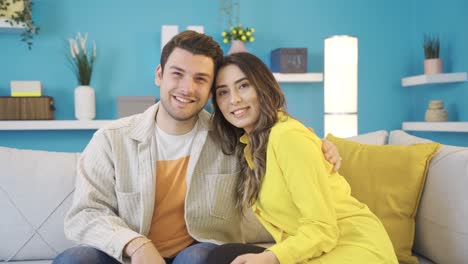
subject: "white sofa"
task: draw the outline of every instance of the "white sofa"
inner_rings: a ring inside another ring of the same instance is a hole
[[[63,219],[71,203],[76,171],[75,168],[79,153],[64,153],[15,149],[0,147],[0,162],[2,170],[0,174],[0,261],[15,261],[15,263],[51,263],[52,259],[60,252],[74,244],[66,239],[63,232]],[[414,251],[420,257],[420,263],[462,264],[468,261],[468,148],[443,146],[431,162],[417,217]],[[392,131],[388,138],[389,144],[404,145],[429,141],[409,135],[402,131]],[[359,136],[353,139],[362,143],[383,144],[387,142],[387,131],[381,131]]]

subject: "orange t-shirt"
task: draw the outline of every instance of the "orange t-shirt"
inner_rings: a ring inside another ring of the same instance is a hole
[[[189,132],[183,135],[173,135],[166,133],[158,127],[156,130],[157,152],[156,171],[156,189],[155,206],[148,238],[152,240],[156,248],[163,257],[167,258],[175,256],[178,252],[195,242],[188,232],[184,216],[185,210],[185,200],[187,189],[186,175],[188,163],[189,163],[191,146],[197,130],[197,123],[194,128]]]
[[[153,242],[160,254],[164,257],[171,257],[189,245],[194,241],[187,231],[184,216],[184,207],[186,191],[186,173],[189,156],[174,160],[167,160],[157,161],[157,166],[155,209],[153,215],[150,232],[148,236]]]

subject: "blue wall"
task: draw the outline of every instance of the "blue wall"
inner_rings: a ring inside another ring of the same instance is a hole
[[[464,106],[467,96],[467,83],[401,88],[401,77],[422,73],[422,32],[438,32],[442,42],[442,54],[445,71],[467,71],[468,47],[467,17],[464,13],[468,8],[464,0],[397,0],[393,1],[347,0],[315,0],[277,1],[265,0],[245,1],[241,3],[241,24],[256,27],[256,42],[247,44],[248,49],[269,64],[270,50],[281,47],[308,47],[308,71],[323,72],[323,42],[326,37],[339,34],[347,34],[359,37],[359,132],[364,133],[380,129],[391,130],[400,128],[402,120],[422,121],[428,101],[432,99],[443,99],[447,105],[450,120],[468,121],[468,106]],[[208,0],[191,1],[187,0],[171,1],[141,0],[137,6],[130,6],[129,1],[115,0],[45,1],[35,0],[34,18],[41,27],[41,32],[34,40],[33,48],[30,52],[15,34],[0,34],[0,95],[9,95],[9,80],[42,80],[44,94],[55,97],[56,109],[56,119],[73,119],[73,90],[77,85],[74,76],[68,67],[64,54],[68,52],[67,39],[75,36],[76,32],[88,32],[90,40],[97,40],[98,54],[92,85],[96,89],[97,103],[97,119],[112,119],[117,117],[116,97],[123,95],[159,95],[159,89],[153,85],[155,67],[159,61],[161,26],[175,24],[182,30],[189,25],[204,25],[206,33],[222,41],[220,33],[225,27],[220,21],[218,1]],[[94,131],[0,131],[0,146],[61,151],[82,151]],[[319,135],[323,135],[323,83],[308,84],[282,84],[288,100],[288,110],[296,117],[315,129]],[[424,135],[444,143],[468,146],[468,133],[425,133]],[[223,44],[226,51],[230,46]]]

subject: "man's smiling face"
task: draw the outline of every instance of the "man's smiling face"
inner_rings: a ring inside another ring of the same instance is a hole
[[[175,48],[168,58],[163,71],[160,65],[156,71],[156,85],[160,86],[160,99],[161,103],[160,114],[166,114],[175,121],[188,121],[196,118],[196,116],[203,108],[209,99],[210,91],[214,78],[214,62],[210,57],[203,55],[196,55],[186,50],[179,48]]]

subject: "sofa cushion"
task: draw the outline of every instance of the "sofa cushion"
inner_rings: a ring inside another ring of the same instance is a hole
[[[420,205],[416,219],[416,229],[414,251],[437,263],[466,263],[468,259],[468,193],[467,189],[468,183],[468,148],[445,145],[442,145],[441,149],[431,161]],[[410,135],[405,132],[400,130],[390,132],[389,144],[398,145],[407,145],[424,142],[431,142],[430,140]]]
[[[384,145],[388,142],[387,141],[388,132],[384,130],[378,130],[380,131],[376,131],[358,135],[357,136],[349,137],[347,139],[352,141],[361,143],[366,144],[380,145]]]
[[[343,159],[342,166],[339,171],[347,180],[350,184],[353,196],[365,204],[379,217],[386,229],[392,242],[399,261],[407,263],[417,263],[417,259],[411,255],[414,236],[416,211],[422,190],[429,161],[441,145],[434,143],[421,144],[410,146],[391,146],[387,145],[381,146],[358,143],[328,135],[327,138],[336,145]]]
[[[70,241],[66,239],[63,230],[63,223],[64,217],[71,203],[74,188],[76,165],[78,157],[78,153],[65,153],[14,149],[12,148],[0,147],[0,165],[2,169],[0,173],[0,196],[1,226],[6,228],[0,228],[0,260],[41,260],[54,258],[56,254],[73,245]]]

